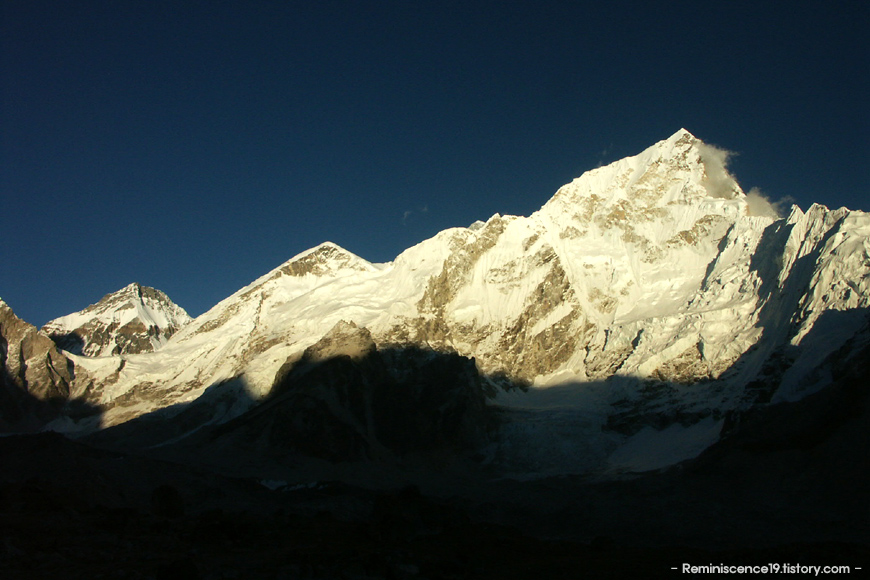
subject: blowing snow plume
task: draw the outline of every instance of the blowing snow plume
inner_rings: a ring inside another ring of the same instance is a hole
[[[747,203],[750,215],[772,217],[777,218],[784,217],[789,207],[794,203],[794,199],[790,196],[786,196],[778,200],[774,200],[763,194],[759,188],[753,187],[746,195]]]
[[[698,148],[707,173],[705,184],[710,195],[717,198],[728,199],[734,199],[738,186],[736,180],[727,168],[730,158],[736,153],[704,143],[699,143]],[[761,192],[759,188],[753,187],[746,194],[749,215],[778,218],[783,216],[785,212],[793,202],[793,198],[787,196],[779,200],[773,200]]]
[[[717,198],[728,199],[734,199],[737,186],[736,181],[727,169],[728,161],[734,153],[705,143],[698,143],[698,149],[706,171],[705,185],[710,195]]]

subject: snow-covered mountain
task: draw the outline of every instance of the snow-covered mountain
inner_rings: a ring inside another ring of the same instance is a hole
[[[156,410],[170,417],[194,401],[211,409],[203,421],[217,424],[242,414],[271,392],[279,372],[343,321],[367,330],[379,348],[423,348],[474,357],[479,370],[494,384],[532,386],[533,390],[499,395],[498,402],[513,410],[490,457],[521,469],[649,468],[692,456],[718,438],[727,417],[760,403],[798,399],[824,387],[830,379],[825,366],[857,336],[866,333],[870,288],[870,214],[815,205],[804,212],[793,206],[788,216],[779,219],[768,205],[745,194],[723,166],[723,154],[682,130],[637,155],[588,172],[566,185],[530,217],[496,215],[466,228],[451,228],[403,252],[391,263],[373,264],[329,242],[299,254],[226,299],[175,333],[158,351],[93,358],[71,355],[77,372],[73,395],[102,407],[102,426],[114,425]],[[649,461],[650,441],[671,451]],[[110,342],[96,351],[108,355],[114,347]],[[63,330],[81,327],[70,321]]]
[[[188,314],[159,290],[133,283],[118,291],[108,294],[99,301],[81,311],[52,320],[41,329],[61,347],[70,353],[94,357],[149,352],[159,349],[179,329],[192,320]]]

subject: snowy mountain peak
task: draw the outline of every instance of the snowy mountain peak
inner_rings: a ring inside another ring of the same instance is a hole
[[[746,198],[740,187],[727,170],[728,152],[704,143],[682,128],[667,139],[659,142],[638,154],[589,171],[562,187],[542,208],[536,216],[556,224],[561,236],[575,239],[589,236],[600,241],[603,237],[615,242],[614,237],[624,243],[646,250],[678,236],[695,239],[694,228],[708,230],[710,224],[750,214]]]
[[[268,335],[272,331],[262,313],[272,306],[291,302],[332,281],[357,274],[369,274],[378,272],[380,268],[334,243],[327,241],[298,254],[222,301],[198,318],[174,338],[173,342],[186,343],[196,337],[220,328],[229,333],[238,332]],[[273,338],[263,339],[270,344]]]
[[[113,354],[130,354],[155,350],[164,344],[172,334],[192,320],[190,316],[162,291],[136,283],[132,283],[118,291],[108,294],[99,301],[78,312],[55,319],[46,324],[42,330],[54,339],[60,347],[70,352],[87,356],[105,356]]]
[[[310,274],[318,277],[333,274],[341,270],[371,271],[375,268],[371,263],[335,244],[327,241],[296,255],[279,268],[283,274],[294,276],[303,276]]]
[[[662,151],[664,156],[675,150],[684,150],[704,143],[687,130],[682,128],[666,139],[658,142],[647,149],[647,151],[656,149]]]

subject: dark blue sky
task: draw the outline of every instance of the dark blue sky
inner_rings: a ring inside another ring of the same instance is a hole
[[[532,2],[451,2],[87,1],[0,0],[0,209],[3,237],[0,295],[23,318],[35,324],[80,309],[133,281],[160,288],[194,316],[300,251],[329,239],[371,261],[389,261],[405,248],[451,226],[464,226],[495,213],[528,215],[545,203],[558,187],[591,168],[636,153],[684,127],[706,141],[736,152],[730,168],[746,191],[755,186],[774,199],[789,195],[804,209],[814,202],[870,211],[867,180],[870,168],[868,96],[868,3],[856,1],[792,2]]]

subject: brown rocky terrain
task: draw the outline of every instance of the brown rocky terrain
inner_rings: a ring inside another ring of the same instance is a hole
[[[0,299],[0,431],[26,431],[38,429],[46,422],[54,418],[70,396],[70,388],[74,376],[71,363],[60,351],[52,340],[40,332],[33,326],[18,318],[7,304]]]

